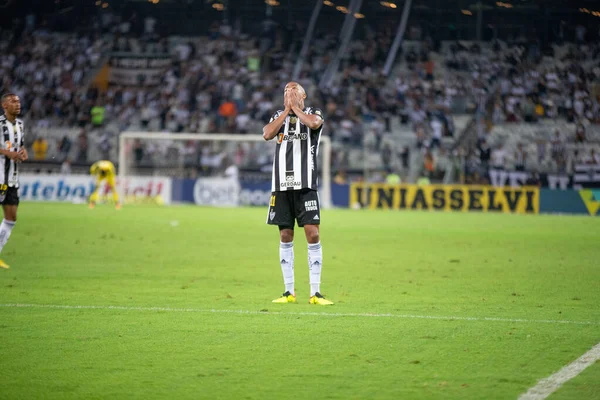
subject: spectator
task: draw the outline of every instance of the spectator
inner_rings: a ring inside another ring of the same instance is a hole
[[[495,170],[504,170],[505,168],[506,157],[506,153],[501,144],[498,144],[495,149],[491,152],[491,168]]]
[[[69,159],[65,159],[61,165],[61,167],[60,171],[61,175],[70,175],[71,173],[71,163]]]
[[[559,159],[559,158],[563,156],[566,150],[564,142],[561,136],[559,131],[558,128],[555,132],[555,137],[552,139],[551,144],[551,158],[555,161]]]
[[[59,161],[64,161],[68,156],[72,146],[72,143],[68,136],[65,135],[58,143],[58,148],[59,152],[58,157],[59,157]]]
[[[488,170],[492,151],[485,138],[483,138],[480,142],[478,149],[479,156],[479,160],[483,170],[486,171]]]
[[[578,122],[576,126],[575,135],[575,142],[578,143],[584,143],[586,140],[585,129],[584,125],[580,122]]]
[[[48,144],[45,138],[41,137],[38,136],[34,141],[32,146],[34,155],[33,159],[36,160],[45,160],[47,155],[48,149]]]
[[[79,134],[77,139],[78,145],[78,151],[77,155],[76,160],[79,163],[83,163],[87,162],[88,144],[88,140],[86,132],[82,129]]]
[[[514,155],[515,163],[515,170],[518,171],[522,172],[526,170],[526,166],[527,152],[525,151],[522,143],[519,143],[516,150]]]
[[[339,185],[343,185],[347,183],[346,171],[342,169],[340,169],[335,175],[333,181],[334,179],[334,183]]]
[[[401,179],[399,175],[391,170],[388,170],[388,173],[385,180],[387,184],[392,185],[397,185],[401,183]]]
[[[600,165],[600,155],[597,153],[596,152],[594,148],[593,148],[591,149],[590,150],[590,155],[586,158],[585,163],[591,165]]]
[[[98,101],[91,109],[90,112],[92,125],[95,127],[101,127],[104,123],[105,114],[106,108],[99,103]]]

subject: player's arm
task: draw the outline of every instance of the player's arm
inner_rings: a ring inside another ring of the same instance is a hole
[[[284,123],[286,118],[290,112],[290,108],[286,106],[285,110],[278,115],[277,117],[273,116],[268,124],[263,127],[263,138],[268,141],[273,139],[277,134],[281,128]]]
[[[5,156],[14,161],[18,161],[19,159],[19,152],[15,152],[5,149],[0,149],[0,155]]]
[[[20,147],[20,149],[18,153],[19,155],[20,161],[24,161],[28,160],[28,153],[26,148],[25,147],[24,136],[24,132],[21,137],[21,140],[19,145]]]
[[[299,118],[301,122],[312,130],[316,130],[320,128],[323,123],[323,119],[322,116],[316,113],[314,114],[308,114],[304,113],[302,109],[296,104],[293,105],[292,110],[297,117]]]

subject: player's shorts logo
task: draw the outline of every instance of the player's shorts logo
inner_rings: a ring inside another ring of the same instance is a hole
[[[307,211],[318,211],[318,205],[316,200],[308,200],[310,201],[305,201],[305,205],[304,203],[305,209]]]
[[[276,212],[275,211],[271,211],[269,214],[270,220],[273,220],[276,214]]]

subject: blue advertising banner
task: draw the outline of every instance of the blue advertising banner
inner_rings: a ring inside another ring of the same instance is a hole
[[[350,184],[331,184],[332,196],[332,202],[335,207],[342,207],[346,208],[349,206],[350,190]]]
[[[271,181],[238,182],[227,178],[201,178],[196,180],[192,179],[173,179],[172,184],[172,201],[179,202],[194,203],[200,205],[227,206],[268,206],[271,193]],[[334,206],[347,208],[349,203],[349,185],[342,185],[332,184],[332,202]]]
[[[560,190],[540,189],[540,213],[556,213],[581,214],[595,216],[599,214],[600,208],[600,190],[593,189],[571,190]]]

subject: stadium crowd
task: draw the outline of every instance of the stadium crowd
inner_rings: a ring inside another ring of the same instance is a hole
[[[350,150],[365,148],[380,155],[375,167],[385,176],[399,166],[405,180],[412,156],[418,155],[417,174],[434,178],[450,166],[475,164],[488,167],[487,145],[500,152],[504,144],[494,142],[493,128],[512,123],[536,123],[542,120],[564,120],[576,125],[574,132],[559,132],[560,140],[586,142],[586,126],[600,123],[600,45],[594,42],[543,47],[532,41],[495,42],[490,45],[455,42],[442,50],[426,37],[415,47],[405,46],[390,77],[382,76],[381,71],[393,38],[393,30],[385,25],[376,30],[368,30],[352,41],[331,86],[321,87],[319,82],[337,47],[337,36],[325,30],[317,30],[304,62],[299,81],[306,89],[311,105],[323,108],[326,118],[325,132],[335,141],[334,169],[342,171],[354,168],[348,154]],[[22,97],[28,125],[35,128],[81,127],[76,137],[61,136],[57,138],[31,137],[29,142],[37,160],[51,158],[46,140],[58,139],[54,150],[60,161],[68,159],[86,163],[90,137],[105,158],[115,158],[115,139],[119,132],[129,129],[154,131],[207,133],[214,132],[245,133],[258,132],[282,99],[282,86],[290,79],[303,37],[301,33],[282,29],[269,19],[263,21],[261,35],[251,36],[230,25],[215,23],[207,36],[175,39],[157,34],[155,18],[146,18],[134,28],[130,21],[112,15],[99,20],[97,28],[86,35],[54,33],[41,29],[28,29],[12,48],[7,41],[1,44],[6,54],[1,63],[3,90],[15,92]],[[113,82],[104,92],[90,83],[113,52],[136,54],[169,54],[171,61],[164,70],[159,84]],[[471,148],[453,147],[453,139],[465,133],[466,127],[455,128],[453,113],[473,114],[476,110],[484,114],[485,128],[478,131],[479,141]],[[142,164],[162,149],[139,141],[132,146],[137,163]],[[188,141],[179,152],[189,158],[210,151]],[[390,145],[391,132],[398,129],[412,132],[408,141]],[[260,157],[260,153],[241,146],[235,160]],[[264,157],[253,165],[266,167],[270,160]],[[557,139],[547,139],[544,143],[555,148]],[[484,111],[480,105],[486,98],[489,106]]]

